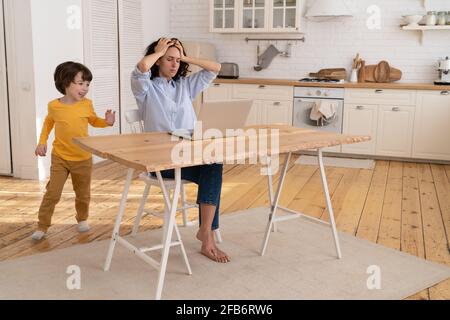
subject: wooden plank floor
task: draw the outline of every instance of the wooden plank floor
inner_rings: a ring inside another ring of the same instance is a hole
[[[327,177],[338,229],[369,241],[440,263],[450,265],[450,165],[419,164],[390,161],[378,161],[374,170],[327,167]],[[93,177],[90,223],[92,229],[88,234],[79,235],[75,226],[74,195],[70,181],[66,184],[61,200],[56,209],[53,219],[53,224],[45,241],[33,243],[30,236],[35,229],[38,209],[45,189],[45,183],[0,177],[0,261],[7,260],[92,241],[108,239],[111,235],[114,221],[116,216],[126,173],[126,168],[111,162],[104,162],[95,166]],[[259,174],[260,168],[255,165],[225,166],[221,210],[222,214],[268,205],[267,179]],[[328,220],[318,167],[293,165],[297,157],[292,158],[280,204],[324,220]],[[130,195],[121,234],[128,234],[131,230],[134,218],[144,186],[142,182],[135,178],[130,189]],[[450,279],[416,294],[408,299],[450,299]],[[152,189],[147,207],[156,210],[163,210],[162,193],[157,189]],[[143,219],[140,231],[158,228],[163,224],[161,218],[150,216]],[[187,198],[195,202],[197,189],[195,185],[187,187]],[[197,219],[197,213],[195,209],[190,209],[190,219]],[[275,176],[273,183],[276,189],[279,177]]]

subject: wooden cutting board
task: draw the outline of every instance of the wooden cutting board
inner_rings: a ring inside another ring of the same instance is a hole
[[[317,73],[310,73],[310,77],[325,78],[336,79],[341,80],[345,80],[347,77],[347,72],[345,68],[331,68],[327,69],[322,69]]]
[[[371,65],[365,66],[365,82],[383,83],[387,83],[396,81],[400,80],[402,76],[402,72],[396,68],[390,67],[389,63],[385,61],[381,61],[378,65]]]

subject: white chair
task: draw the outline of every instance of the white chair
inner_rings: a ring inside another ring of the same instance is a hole
[[[160,183],[157,177],[153,177],[148,173],[142,173],[138,177],[144,181],[146,185],[141,202],[138,209],[135,222],[132,231],[132,235],[136,235],[138,231],[141,219],[149,214],[159,217],[165,214],[162,212],[158,212],[145,210],[145,206],[152,186],[158,187],[162,190]],[[144,126],[141,113],[136,109],[125,112],[125,118],[133,133],[139,133],[144,132]],[[186,201],[186,195],[184,186],[187,184],[191,184],[192,182],[185,180],[181,180],[181,198],[182,206],[177,211],[182,211],[183,226],[190,226],[195,224],[195,222],[188,222],[187,210],[191,208],[198,208],[198,204],[191,204]],[[168,193],[175,189],[176,181],[173,179],[164,178],[164,185]],[[215,232],[216,241],[220,243],[222,242],[222,237],[218,228]]]

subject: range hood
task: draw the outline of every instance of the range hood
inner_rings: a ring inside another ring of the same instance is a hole
[[[352,12],[348,9],[347,5],[341,0],[314,0],[313,4],[308,10],[305,16],[308,17],[328,18],[337,17],[351,17],[353,16]]]

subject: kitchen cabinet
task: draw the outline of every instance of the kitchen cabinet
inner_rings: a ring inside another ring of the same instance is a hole
[[[385,156],[402,157],[408,158],[411,157],[412,149],[413,129],[414,123],[415,107],[405,106],[380,106],[378,109],[378,121],[376,145],[376,154]]]
[[[293,103],[292,101],[262,101],[261,109],[261,113],[260,124],[281,124],[292,125]]]
[[[418,100],[414,124],[414,137],[412,155],[414,158],[423,159],[450,160],[450,91],[418,91]]]
[[[292,31],[298,31],[300,27],[300,22],[301,2],[300,0],[270,0],[271,2],[269,22],[269,27],[270,31],[275,32],[279,31],[283,32]]]
[[[376,149],[376,143],[378,119],[378,106],[374,105],[362,105],[364,104],[355,105],[346,103],[344,109],[344,119],[343,130],[344,134],[355,135],[368,135],[372,137],[372,140],[367,142],[347,145],[342,145],[342,152],[352,154],[375,155]]]
[[[210,31],[218,33],[279,33],[300,32],[301,17],[303,10],[305,0],[210,0]]]
[[[227,32],[238,32],[238,8],[239,0],[210,0],[210,31],[222,33]]]
[[[221,84],[215,83],[210,86],[203,94],[203,102],[210,102],[228,100],[232,100],[232,95],[233,85],[229,84]]]
[[[204,92],[203,97],[203,103],[208,102],[226,100],[253,99],[254,103],[250,112],[246,125],[276,124],[274,123],[292,125],[293,103],[293,87],[281,86],[272,86],[245,84],[213,84],[209,89]]]
[[[417,95],[416,90],[346,89],[345,97],[344,118],[344,134],[357,134],[370,135],[373,140],[361,144],[349,145],[344,145],[341,150],[345,153],[408,158],[412,157],[412,146],[414,130],[414,123]]]

